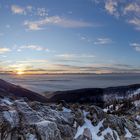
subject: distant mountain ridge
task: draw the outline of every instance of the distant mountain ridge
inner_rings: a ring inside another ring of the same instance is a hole
[[[47,100],[45,97],[37,93],[21,87],[10,83],[5,81],[1,79],[0,80],[0,96],[8,97],[6,96],[8,96],[12,98],[25,97],[32,101],[35,101],[46,102]]]
[[[29,100],[31,101],[48,102],[58,102],[62,100],[63,100],[68,103],[91,103],[102,107],[106,102],[111,102],[114,100],[121,98],[123,98],[123,99],[131,96],[132,97],[134,92],[140,89],[140,84],[136,84],[125,86],[112,87],[104,88],[89,88],[73,90],[61,91],[52,92],[52,96],[49,98],[47,98],[47,94],[46,93],[46,97],[42,95],[37,93],[21,87],[10,83],[0,79],[0,96],[7,97],[7,96],[12,98],[25,97]],[[139,97],[140,95],[140,90],[138,93]]]
[[[74,102],[85,103],[93,103],[97,105],[101,106],[107,101],[116,100],[114,99],[121,98],[127,98],[127,96],[132,95],[136,90],[140,89],[140,84],[132,84],[134,85],[122,86],[115,87],[101,88],[89,88],[73,90],[63,91],[59,91],[52,93],[54,94],[49,100],[49,102],[59,102],[61,100],[65,100],[63,101],[74,103]]]

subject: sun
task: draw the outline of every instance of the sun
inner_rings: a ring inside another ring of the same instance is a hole
[[[17,74],[19,75],[23,75],[25,73],[22,71],[18,71]]]

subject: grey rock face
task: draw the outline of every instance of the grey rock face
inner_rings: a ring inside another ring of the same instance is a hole
[[[35,124],[36,130],[40,136],[41,140],[52,140],[57,139],[58,140],[62,140],[59,129],[57,127],[56,123],[48,121],[41,121],[43,122],[39,122]]]
[[[59,111],[60,105],[45,104],[45,103],[26,101],[23,99],[19,100],[15,100],[5,99],[0,98],[0,106],[5,108],[1,109],[0,116],[0,140],[58,140],[140,140],[140,109],[137,105],[134,109],[128,110],[129,114],[124,116],[119,116],[105,113],[102,109],[96,106],[91,105],[69,104],[69,109],[62,105],[61,111]],[[135,112],[132,116],[131,112]]]

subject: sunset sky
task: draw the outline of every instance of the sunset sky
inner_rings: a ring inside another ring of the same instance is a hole
[[[80,73],[108,73],[115,72],[113,73],[130,72],[140,72],[140,0],[21,0],[0,0],[0,72],[4,73],[11,72],[20,74],[25,73]]]

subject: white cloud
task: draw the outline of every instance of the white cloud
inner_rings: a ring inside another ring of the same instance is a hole
[[[57,16],[50,16],[52,17],[47,17],[41,20],[33,21],[25,21],[24,24],[29,30],[39,30],[43,28],[44,26],[49,25],[54,25],[64,27],[73,28],[88,27],[96,26],[98,25],[94,25],[91,23],[86,22],[82,21],[67,19]]]
[[[129,3],[125,6],[124,11],[124,15],[126,16],[127,20],[128,23],[133,25],[134,26],[136,30],[140,30],[140,15],[139,17],[140,13],[140,2],[135,1],[130,3]]]
[[[46,8],[42,8],[41,6],[41,8],[39,7],[37,8],[33,7],[30,5],[23,7],[22,7],[18,5],[11,5],[11,10],[13,14],[25,15],[34,16],[44,17],[48,16],[48,10]]]
[[[59,54],[55,56],[58,57],[66,59],[75,59],[80,58],[78,59],[83,58],[95,58],[95,55],[91,54]]]
[[[131,12],[138,13],[140,12],[140,4],[139,4],[135,2],[133,3],[129,3],[124,9],[124,14],[131,13]]]
[[[95,1],[95,0],[91,0],[93,1],[97,4],[103,4],[105,9],[109,14],[118,18],[122,18],[122,20],[126,21],[128,24],[132,24],[133,25],[135,29],[140,31],[140,1],[138,0],[129,1],[125,0],[124,1],[122,0],[97,0],[98,2]]]
[[[37,15],[41,17],[48,16],[48,10],[47,12],[46,8],[37,8],[36,12],[36,16]]]
[[[29,49],[39,51],[50,51],[46,48],[41,46],[35,45],[22,45],[24,46],[20,46],[17,50],[17,51],[21,51],[23,49]]]
[[[45,59],[32,59],[34,60],[29,60],[21,61],[17,61],[17,63],[28,63],[26,64],[33,63],[45,63],[49,61]]]
[[[140,43],[131,43],[130,46],[135,47],[133,48],[137,51],[140,51]]]
[[[85,41],[89,43],[93,42],[92,41],[89,37],[85,36],[80,36],[80,40]]]
[[[21,7],[17,5],[12,5],[11,7],[11,11],[15,14],[21,14],[25,15],[26,13],[26,12],[25,8]]]
[[[134,18],[129,20],[128,19],[128,23],[132,24],[133,25],[134,25],[136,30],[140,30],[140,18]]]
[[[39,26],[42,26],[40,24],[35,22],[25,21],[24,23],[25,27],[26,25],[28,29],[31,30],[41,30],[43,28]]]
[[[119,15],[118,11],[117,10],[118,2],[115,0],[106,0],[105,4],[105,8],[107,11],[108,13],[109,11],[109,14],[113,15],[118,17]]]
[[[27,45],[25,46],[21,46],[20,49],[30,49],[40,51],[44,49],[40,46],[32,45]]]
[[[94,40],[94,44],[97,45],[104,45],[109,44],[113,41],[109,38],[97,38],[95,42]]]
[[[9,48],[0,48],[0,54],[1,54],[11,51]]]
[[[27,7],[22,7],[18,5],[11,5],[11,10],[13,14],[23,15],[27,15],[27,14],[32,16],[33,14],[36,15],[37,11],[37,10],[30,5],[26,6]]]

